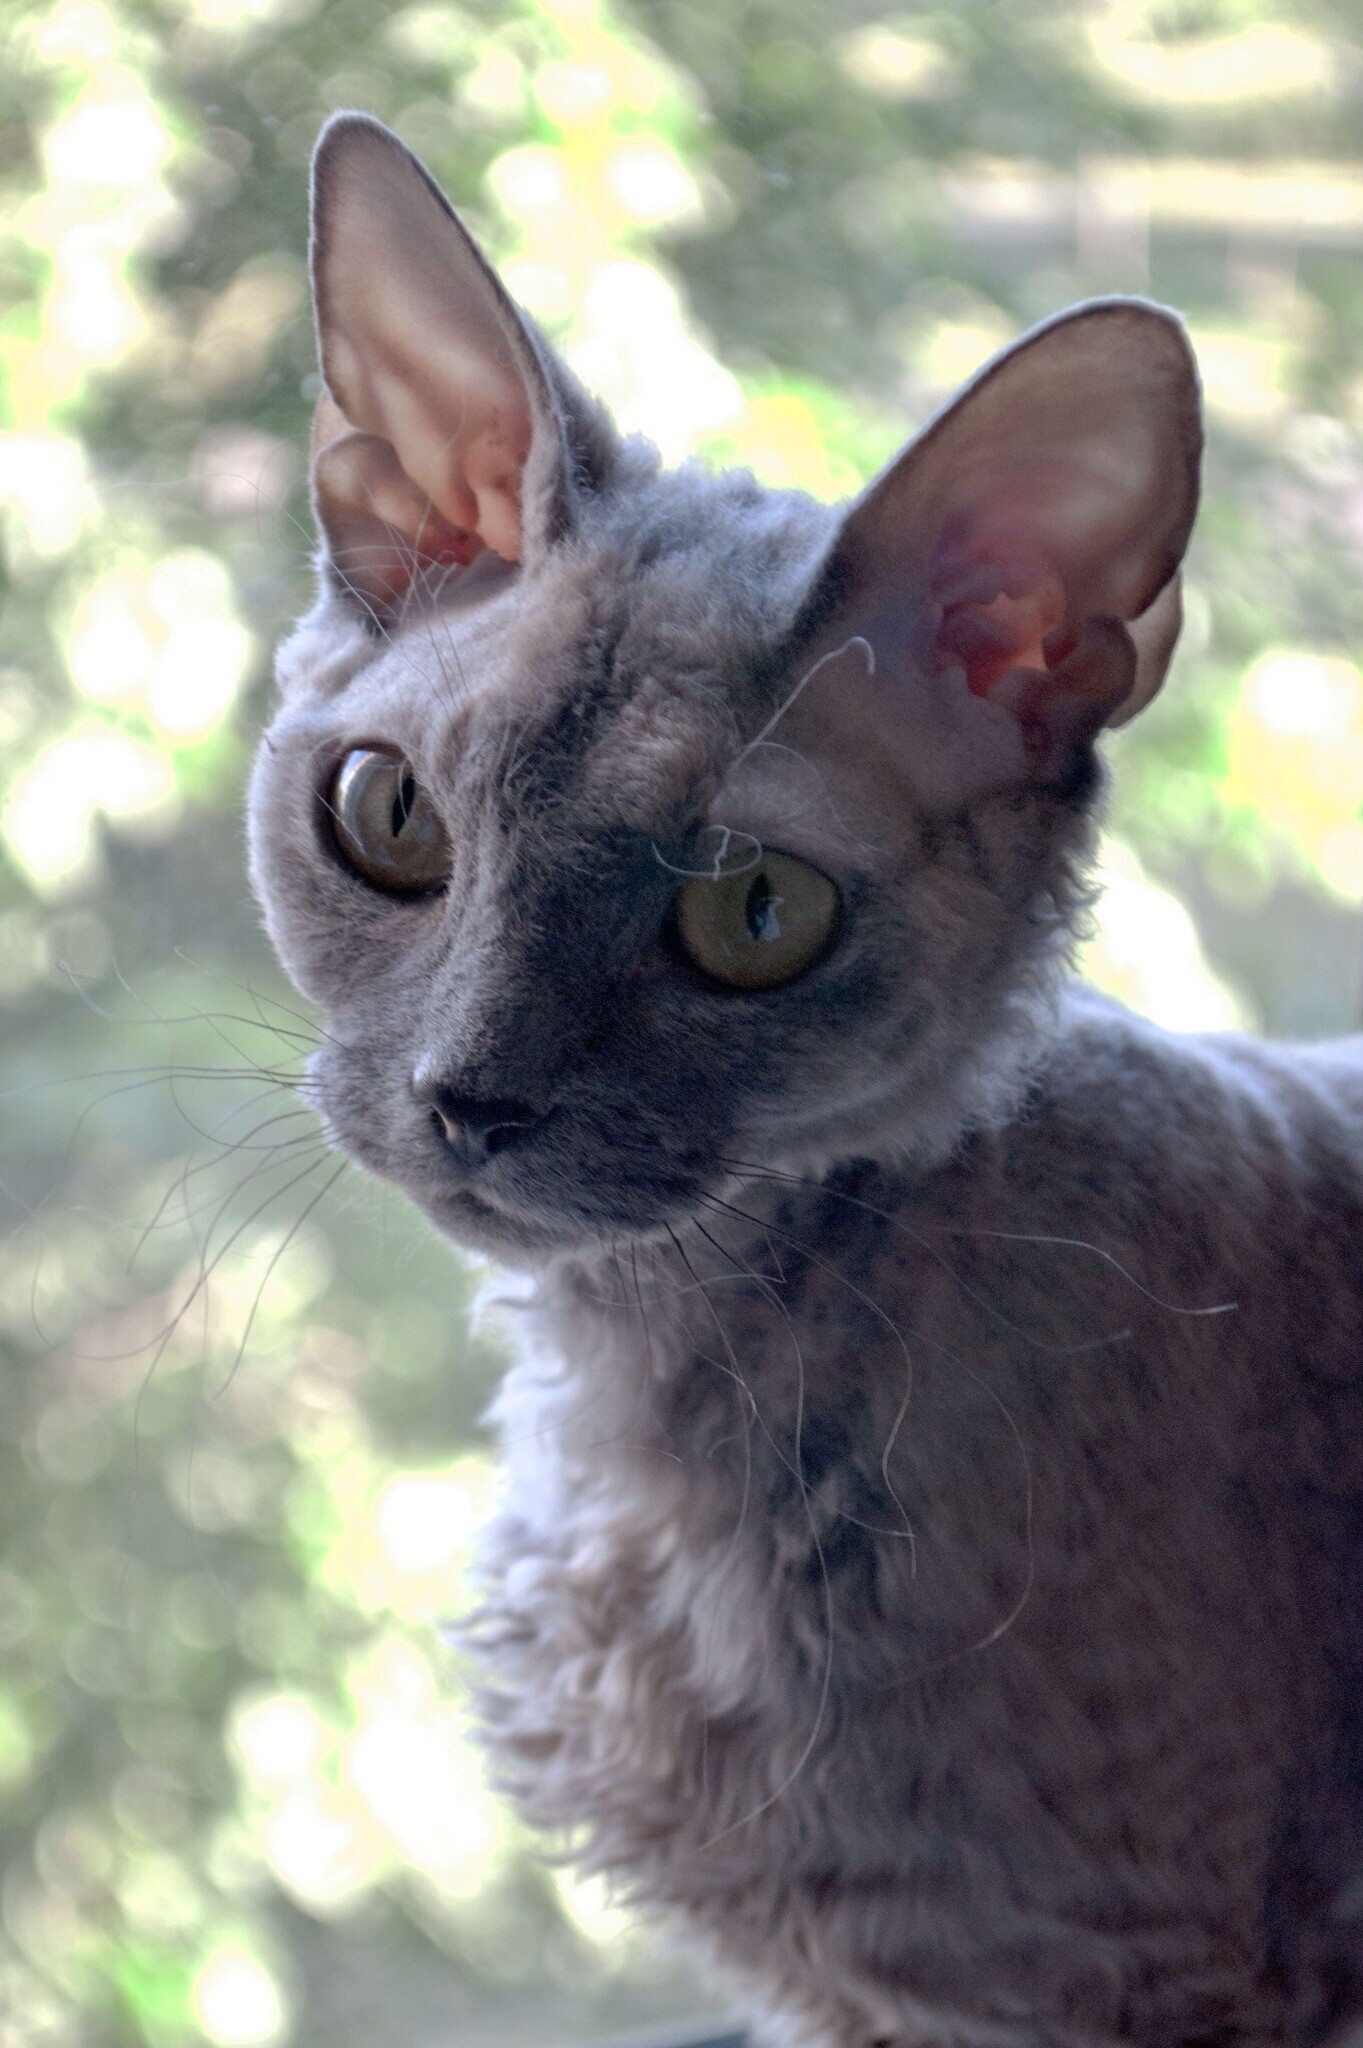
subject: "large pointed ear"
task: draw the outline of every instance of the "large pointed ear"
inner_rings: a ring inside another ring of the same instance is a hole
[[[879,662],[933,677],[944,691],[963,674],[967,698],[1008,714],[1032,775],[1056,778],[1104,724],[1121,724],[1154,695],[1168,665],[1180,623],[1178,572],[1197,507],[1202,436],[1197,368],[1176,317],[1141,300],[1104,300],[1081,306],[1027,335],[983,372],[868,489],[849,511],[821,579],[819,610],[844,632],[866,637]]]
[[[484,549],[515,563],[561,534],[570,518],[570,464],[563,415],[544,349],[423,167],[390,132],[368,117],[347,113],[331,120],[318,142],[313,165],[312,270],[319,350],[325,386],[313,419],[312,462],[315,504],[338,577],[379,620],[425,570],[467,564]]]

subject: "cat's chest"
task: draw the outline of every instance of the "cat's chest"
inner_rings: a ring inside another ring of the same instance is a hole
[[[1111,1312],[1102,1294],[1060,1308],[1040,1280],[972,1302],[990,1275],[892,1251],[882,1234],[753,1270],[726,1291],[712,1269],[656,1273],[638,1314],[562,1303],[510,1381],[502,1415],[509,1459],[507,1506],[489,1553],[499,1647],[490,1661],[493,1741],[503,1773],[539,1824],[591,1829],[596,1860],[707,1917],[769,1914],[780,1897],[892,1884],[911,1905],[911,1947],[981,1958],[980,1942],[1044,1954],[1060,1928],[1073,1955],[1116,1915],[1189,1925],[1210,1864],[1238,1863],[1250,1888],[1262,1868],[1260,1780],[1277,1708],[1243,1714],[1233,1757],[1218,1734],[1227,1675],[1252,1646],[1232,1591],[1211,1584],[1233,1564],[1224,1527],[1178,1479],[1191,1455],[1206,1469],[1210,1439],[1173,1444],[1194,1426],[1181,1393],[1161,1397],[1064,1328]],[[1222,1839],[1189,1848],[1193,1789],[1234,1817]],[[1160,1478],[1151,1432],[1168,1435],[1172,1493]]]

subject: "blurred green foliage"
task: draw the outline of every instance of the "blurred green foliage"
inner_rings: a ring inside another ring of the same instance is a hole
[[[954,385],[1021,325],[1094,290],[1147,290],[1188,315],[1204,362],[1212,432],[1208,504],[1191,566],[1186,650],[1160,703],[1120,742],[1108,900],[1092,970],[1171,1023],[1252,1017],[1279,1031],[1341,1029],[1355,1008],[1363,875],[1363,597],[1363,53],[1345,0],[976,1],[895,12],[822,0],[475,0],[62,0],[0,12],[0,501],[5,546],[0,688],[0,987],[6,1047],[0,1390],[0,2042],[4,2048],[545,2043],[704,2010],[703,1992],[609,1901],[544,1866],[479,1781],[438,1619],[459,1607],[466,1541],[491,1485],[478,1420],[497,1357],[466,1325],[470,1276],[390,1197],[336,1170],[293,1088],[313,1033],[269,961],[241,873],[240,794],[275,636],[306,600],[311,542],[302,461],[316,380],[304,265],[306,161],[325,112],[349,104],[378,112],[427,158],[526,302],[622,415],[677,459],[691,449],[833,497],[852,491]]]

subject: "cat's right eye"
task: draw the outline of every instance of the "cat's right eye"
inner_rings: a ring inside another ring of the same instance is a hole
[[[378,748],[357,748],[346,754],[330,786],[327,808],[334,847],[342,863],[372,887],[390,895],[408,897],[429,894],[443,887],[450,873],[450,849],[444,827],[404,757]]]

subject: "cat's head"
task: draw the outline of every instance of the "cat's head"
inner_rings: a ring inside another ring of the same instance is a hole
[[[324,392],[313,435],[314,500],[324,540],[319,601],[280,654],[281,703],[260,750],[250,803],[253,874],[280,957],[326,1021],[311,1086],[339,1146],[407,1191],[451,1237],[517,1259],[654,1232],[688,1215],[742,1163],[807,1169],[843,1156],[938,1153],[989,1100],[1064,949],[1099,776],[1093,742],[1158,688],[1178,629],[1177,572],[1195,510],[1200,441],[1196,374],[1178,322],[1140,301],[1098,301],[1033,332],[990,367],[849,507],[834,509],[692,465],[663,474],[650,448],[622,438],[522,316],[418,164],[377,124],[349,115],[330,125],[317,150],[313,259]]]

